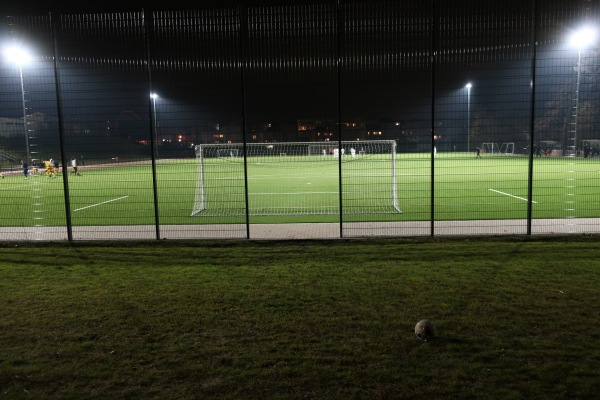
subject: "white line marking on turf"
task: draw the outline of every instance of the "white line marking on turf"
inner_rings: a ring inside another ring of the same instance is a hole
[[[88,206],[73,210],[74,212],[101,205],[112,202],[127,198],[128,196],[123,196],[118,198],[110,200],[104,202],[98,203]]]
[[[493,189],[488,189],[491,191],[504,195],[515,198],[526,201],[528,200],[525,198],[520,197],[516,196],[503,192]],[[537,202],[536,201],[532,201],[532,203],[537,204]]]
[[[33,190],[38,190],[37,187],[37,185],[44,185],[48,184],[47,182],[41,183],[43,182],[32,182],[25,185],[7,186],[9,187],[1,187],[0,190],[10,190],[18,188],[27,187],[33,187]]]
[[[340,193],[336,191],[332,191],[330,192],[265,192],[249,193],[249,195],[290,195],[309,194],[336,194]]]

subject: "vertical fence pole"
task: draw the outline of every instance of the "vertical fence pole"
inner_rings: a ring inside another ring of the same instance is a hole
[[[435,236],[435,152],[435,143],[434,139],[435,119],[435,75],[437,43],[436,42],[438,25],[435,0],[431,0],[431,24],[430,28],[431,34],[431,44],[430,53],[431,73],[430,77],[431,93],[431,111],[430,142],[430,223],[430,236]]]
[[[246,238],[250,240],[250,223],[248,174],[247,153],[247,142],[246,138],[247,134],[246,118],[245,81],[245,75],[247,62],[248,40],[248,9],[238,4],[239,30],[239,37],[240,63],[239,63],[241,82],[241,105],[242,127],[243,156],[244,162],[244,182],[245,204],[245,214]]]
[[[529,155],[528,178],[528,193],[527,197],[528,201],[527,210],[527,228],[526,235],[532,235],[532,210],[533,176],[533,160],[534,154],[533,150],[535,141],[535,103],[536,81],[537,42],[537,22],[538,18],[537,11],[537,0],[532,0],[532,17],[531,38],[532,44],[531,69],[531,86],[530,90],[531,95],[530,102],[530,132]]]
[[[68,168],[66,162],[64,143],[64,126],[63,111],[60,84],[60,75],[58,71],[57,29],[57,25],[50,11],[49,16],[50,20],[53,49],[55,88],[57,107],[59,135],[59,142],[63,172],[63,191],[65,203],[67,233],[68,241],[73,241],[71,208],[70,205],[70,192],[68,182]]]
[[[343,238],[343,204],[342,187],[343,189],[342,180],[342,159],[341,155],[342,143],[342,128],[341,105],[341,52],[343,24],[343,17],[340,0],[337,0],[336,5],[337,26],[336,67],[336,89],[338,116],[337,115],[338,123],[338,180],[339,202],[339,234],[340,238]]]
[[[149,112],[150,137],[151,157],[153,188],[154,213],[155,217],[155,227],[156,239],[160,241],[160,224],[159,213],[158,190],[157,180],[156,159],[156,151],[155,151],[157,144],[155,140],[157,127],[152,121],[156,121],[155,114],[155,107],[153,107],[153,103],[154,99],[151,98],[151,93],[154,93],[152,83],[152,65],[150,36],[153,32],[151,27],[153,14],[151,10],[147,13],[142,9],[142,14],[144,25],[145,48],[147,72],[147,83],[148,89],[146,97],[148,102]]]

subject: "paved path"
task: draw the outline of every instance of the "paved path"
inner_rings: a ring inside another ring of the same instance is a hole
[[[219,225],[173,225],[160,227],[160,238],[170,240],[225,239],[277,240],[358,238],[379,237],[415,237],[432,236],[432,227],[429,221],[416,222],[356,223],[345,223],[342,229],[338,223],[267,224],[250,224],[248,233],[246,225],[241,224]],[[433,236],[527,235],[526,220],[491,220],[489,221],[444,221],[434,223]],[[72,237],[74,241],[107,240],[157,240],[156,226],[85,226],[73,228]],[[554,219],[532,220],[531,235],[600,234],[600,218],[583,218],[581,219]],[[65,227],[9,227],[0,229],[0,241],[68,241],[68,234]]]

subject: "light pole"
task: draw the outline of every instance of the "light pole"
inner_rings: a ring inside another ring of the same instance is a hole
[[[467,152],[470,152],[470,92],[472,85],[469,81],[465,86],[467,90]]]
[[[577,157],[577,124],[580,94],[581,68],[581,55],[582,51],[593,43],[596,37],[596,33],[595,30],[589,27],[585,27],[571,34],[569,42],[571,46],[577,49],[578,53],[578,57],[576,69],[577,74],[576,83],[574,104],[573,106],[574,110],[572,123],[573,127],[573,137],[571,138],[573,142],[572,146],[573,150],[573,156]]]
[[[31,162],[30,150],[29,141],[29,136],[27,124],[27,115],[25,99],[25,94],[23,76],[23,65],[30,61],[31,61],[31,56],[21,48],[15,46],[6,49],[5,53],[9,61],[14,62],[19,68],[22,104],[23,118],[24,132],[26,144],[26,151],[27,157],[26,159],[28,163]]]
[[[152,102],[153,106],[154,129],[154,137],[155,157],[158,158],[158,128],[157,124],[156,105],[156,100],[159,96],[155,93],[151,93]]]

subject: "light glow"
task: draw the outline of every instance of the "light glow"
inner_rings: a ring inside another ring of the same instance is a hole
[[[32,59],[31,55],[21,48],[16,46],[12,46],[5,49],[5,55],[9,61],[13,62],[21,66],[31,61]]]
[[[588,47],[592,45],[596,40],[597,32],[593,29],[589,27],[585,27],[577,31],[572,34],[569,40],[569,44],[573,47],[579,49],[583,49]]]

